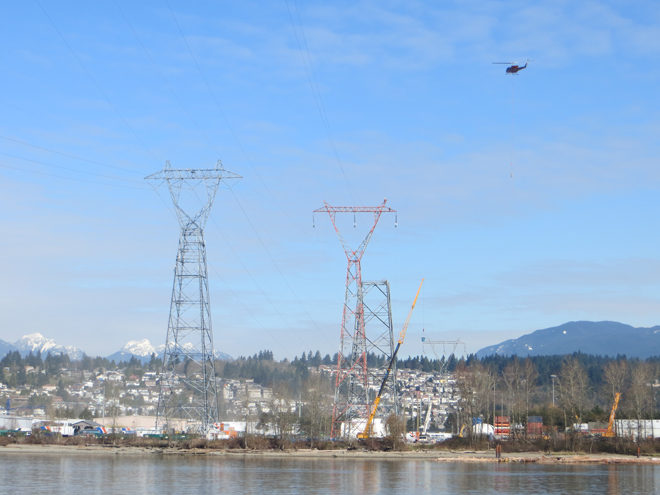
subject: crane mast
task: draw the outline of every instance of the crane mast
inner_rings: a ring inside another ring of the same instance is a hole
[[[607,432],[603,435],[606,437],[614,437],[615,433],[613,429],[614,423],[615,415],[621,395],[618,391],[616,394],[615,392],[615,397],[608,424]]]

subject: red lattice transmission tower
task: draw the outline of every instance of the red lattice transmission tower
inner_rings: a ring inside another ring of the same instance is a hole
[[[331,434],[333,438],[355,436],[358,432],[363,431],[370,413],[370,406],[368,392],[367,341],[365,331],[364,309],[361,270],[361,260],[380,218],[383,213],[396,213],[396,211],[386,206],[386,198],[381,205],[373,207],[334,207],[325,202],[325,206],[314,211],[314,213],[324,212],[328,213],[345,252],[348,262],[346,282],[346,288],[335,384],[335,393]],[[336,213],[374,213],[374,224],[365,238],[356,250],[352,250],[346,240],[339,231],[336,221]]]

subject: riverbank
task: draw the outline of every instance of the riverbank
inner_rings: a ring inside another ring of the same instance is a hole
[[[503,454],[501,459],[495,458],[495,451],[452,451],[422,450],[394,452],[384,452],[361,450],[317,450],[313,449],[285,450],[260,450],[188,448],[173,447],[169,448],[102,445],[97,444],[69,445],[44,445],[10,444],[0,448],[0,455],[73,455],[93,456],[100,455],[145,456],[203,456],[245,458],[333,459],[412,460],[423,460],[444,463],[527,463],[550,464],[660,464],[660,457],[642,456],[638,458],[634,456],[615,454],[590,454],[529,452]]]

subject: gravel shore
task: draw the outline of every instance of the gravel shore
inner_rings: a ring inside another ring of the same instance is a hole
[[[507,463],[572,464],[660,464],[660,457],[641,456],[641,457],[612,454],[588,454],[529,452],[519,453],[503,453],[501,459],[496,459],[494,451],[450,451],[422,450],[398,452],[382,452],[359,450],[301,450],[271,451],[199,449],[167,448],[153,448],[89,444],[76,446],[60,445],[38,445],[10,444],[0,448],[0,455],[20,455],[24,454],[43,455],[181,455],[240,457],[256,458],[263,457],[275,458],[350,459],[398,459],[423,460],[447,463],[455,462],[462,463]]]

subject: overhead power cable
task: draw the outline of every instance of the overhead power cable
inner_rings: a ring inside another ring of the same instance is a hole
[[[168,88],[184,112],[192,122],[197,129],[217,155],[220,155],[220,153],[194,119],[183,104],[153,59],[125,14],[119,5],[116,0],[115,0],[115,4],[140,45],[165,84]]]
[[[279,310],[275,304],[268,296],[248,269],[242,260],[238,255],[231,244],[226,237],[213,218],[210,219],[230,249],[245,271],[267,301],[286,325],[290,328],[289,329],[302,344],[307,348],[307,344],[293,328],[291,325]]]
[[[232,290],[231,286],[227,283],[213,264],[209,264],[209,265],[219,278],[227,287],[227,288],[231,293],[251,316],[268,336],[278,345],[284,350],[287,355],[292,355],[288,349],[283,346],[261,322],[245,304],[241,298]],[[178,223],[178,219],[175,213],[161,195],[157,186],[152,186],[158,196],[165,205],[167,209]],[[242,265],[250,277],[254,280],[250,273],[243,264],[238,256],[229,243],[225,236],[220,232],[224,240],[229,246],[233,253]],[[220,230],[214,220],[210,218],[218,230]],[[201,198],[195,193],[195,194],[201,203]],[[260,286],[256,286],[261,290]]]
[[[321,330],[316,322],[310,314],[289,283],[268,249],[252,223],[241,203],[235,194],[233,190],[230,189],[231,192],[249,224],[269,258],[277,270],[285,284],[292,294],[307,316],[312,322],[328,344],[331,344],[327,338]]]
[[[56,165],[51,164],[36,160],[21,157],[1,152],[0,151],[0,155],[21,160],[61,169],[94,176],[108,179],[128,182],[136,184],[140,184],[142,183],[134,180],[104,175],[80,170],[68,167]],[[139,187],[139,189],[146,189],[142,187]]]
[[[39,0],[35,0],[53,27],[79,64],[86,73],[97,89],[105,99],[126,126],[145,149],[159,164],[160,162],[146,145],[140,138],[133,128],[130,125],[111,101],[92,75],[69,44],[46,11]]]
[[[233,290],[230,285],[224,279],[213,265],[209,264],[211,268],[225,285],[229,291],[234,297],[243,307],[247,313],[251,316],[266,334],[278,345],[284,350],[287,355],[294,355],[288,349],[283,346],[281,342],[274,337],[271,332],[266,329],[265,327],[253,313],[243,301]]]
[[[177,28],[192,58],[199,73],[217,108],[232,136],[253,172],[268,194],[278,207],[285,215],[302,233],[308,237],[312,237],[306,230],[299,226],[279,202],[260,175],[255,167],[224,112],[208,82],[181,28],[175,15],[170,6],[169,2],[165,0],[167,6]]]
[[[305,58],[302,47],[288,1],[289,0],[285,0],[292,26],[303,64],[316,104],[318,110],[332,149],[346,183],[355,203],[358,203],[356,195],[349,181],[338,152],[325,109],[313,66],[299,12],[295,0],[293,0],[297,15],[301,33],[307,54],[307,61]]]
[[[34,145],[23,141],[11,138],[4,136],[0,136],[0,138],[5,140],[10,141],[26,146],[59,155],[83,161],[101,166],[124,171],[140,175],[142,175],[141,173],[134,170],[129,169],[111,165],[95,161],[69,154]]]
[[[284,323],[288,326],[290,331],[307,347],[308,347],[306,343],[294,329],[261,287],[236,252],[233,247],[215,221],[212,216],[210,220],[218,231],[240,264],[256,286]],[[192,191],[203,206],[204,203],[196,192],[192,187]]]
[[[74,181],[107,186],[114,187],[145,190],[142,188],[131,186],[126,186],[117,184],[113,184],[86,180],[52,174],[30,170],[28,170],[3,164],[0,164],[0,167],[19,171],[29,173],[45,176]]]

